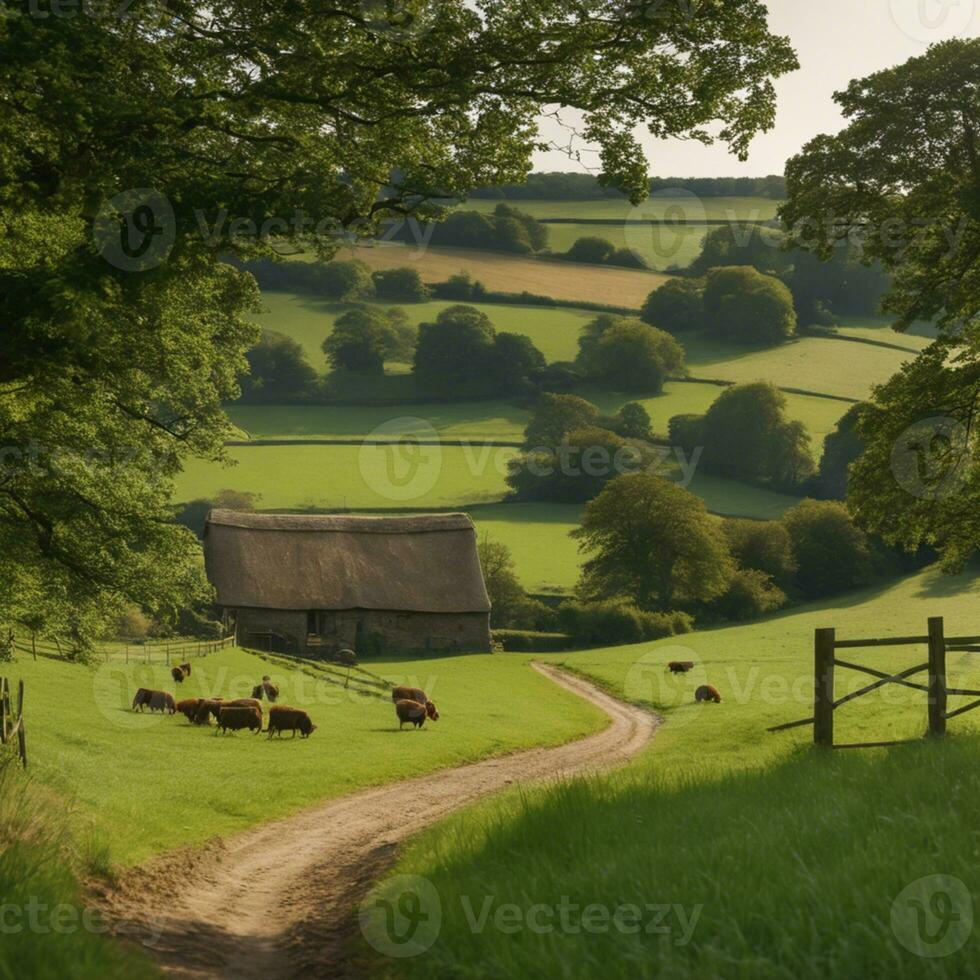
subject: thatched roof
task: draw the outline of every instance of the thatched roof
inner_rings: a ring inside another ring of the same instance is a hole
[[[231,608],[263,608],[285,610],[338,610],[361,609],[445,613],[487,612],[490,606],[477,553],[475,528],[466,514],[417,515],[402,517],[322,515],[257,514],[218,509],[211,512],[205,530],[205,556],[208,575],[218,593],[218,604]]]

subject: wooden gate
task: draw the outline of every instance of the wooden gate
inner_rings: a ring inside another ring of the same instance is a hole
[[[838,639],[835,628],[816,629],[814,643],[814,713],[812,717],[771,727],[767,731],[776,732],[813,724],[814,744],[834,748],[860,748],[893,745],[906,740],[843,744],[834,744],[834,713],[837,708],[888,684],[896,684],[925,692],[928,696],[928,735],[941,737],[945,734],[947,720],[979,707],[979,699],[948,711],[948,696],[970,696],[980,699],[980,690],[947,687],[946,656],[948,652],[980,653],[980,636],[964,637],[946,637],[943,617],[933,617],[928,620],[928,634],[923,636],[864,639]],[[837,658],[837,650],[846,649],[918,645],[928,645],[928,662],[909,667],[895,675]],[[835,667],[863,672],[877,678],[873,683],[835,700]],[[908,680],[913,675],[927,671],[927,683]]]
[[[27,768],[26,735],[24,717],[24,681],[20,680],[18,686],[17,711],[15,717],[11,708],[9,683],[6,678],[0,677],[0,744],[6,747],[16,735],[19,756],[24,767]]]

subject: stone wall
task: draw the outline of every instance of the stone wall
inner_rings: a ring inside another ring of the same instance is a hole
[[[343,648],[354,649],[361,657],[384,653],[489,652],[492,648],[488,613],[443,614],[365,610],[320,613],[319,643],[307,644],[307,612],[254,609],[239,609],[237,613],[237,635],[240,643],[249,643],[248,634],[257,635],[271,631],[288,637],[296,646],[294,652],[313,657],[327,656]]]

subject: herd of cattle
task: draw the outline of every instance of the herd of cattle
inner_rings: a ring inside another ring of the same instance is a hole
[[[706,684],[698,687],[695,692],[695,701],[699,703],[706,702],[721,703],[721,698],[720,694],[714,686]],[[668,663],[667,669],[673,673],[686,673],[693,669],[695,665],[694,662],[672,661]]]
[[[251,698],[225,700],[221,697],[189,699],[177,702],[172,694],[165,691],[139,688],[132,702],[132,709],[142,711],[147,707],[152,711],[171,714],[182,713],[192,725],[209,726],[213,718],[216,723],[215,734],[248,729],[255,735],[263,731],[262,698],[270,702],[267,730],[270,738],[286,731],[298,732],[306,739],[319,727],[313,723],[305,710],[275,704],[279,696],[279,689],[267,675],[253,689]],[[400,730],[407,722],[420,729],[427,719],[438,720],[439,715],[435,705],[420,688],[394,687],[392,695]],[[178,685],[191,675],[192,668],[189,662],[172,668],[171,675]]]

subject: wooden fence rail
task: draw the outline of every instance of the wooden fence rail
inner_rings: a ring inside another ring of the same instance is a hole
[[[126,663],[162,663],[169,667],[191,658],[201,658],[235,645],[236,638],[233,634],[218,640],[178,641],[138,644],[119,644],[96,651],[106,663],[120,659]],[[65,648],[57,639],[47,640],[32,638],[30,645],[16,639],[13,647],[19,652],[32,655],[35,660],[38,655],[60,659],[67,659]]]
[[[0,677],[0,745],[7,746],[16,736],[18,753],[24,767],[27,768],[26,731],[24,717],[24,698],[25,690],[24,681],[20,680],[18,684],[17,710],[15,716],[11,708],[9,681],[4,677]]]
[[[814,705],[812,717],[770,727],[767,731],[778,732],[813,724],[814,744],[834,748],[851,748],[874,747],[898,744],[894,741],[842,744],[834,742],[834,711],[843,705],[890,684],[896,684],[927,693],[928,735],[940,737],[946,733],[947,721],[980,706],[980,699],[949,711],[947,699],[951,696],[969,696],[980,698],[980,690],[947,687],[946,656],[948,652],[980,653],[980,636],[946,638],[943,617],[929,618],[927,635],[917,636],[865,639],[838,639],[834,628],[816,629],[814,639]],[[928,645],[928,661],[893,674],[836,658],[836,650],[889,646]],[[862,672],[874,677],[876,681],[838,699],[834,697],[836,667]],[[907,678],[927,671],[927,683],[920,683]]]

